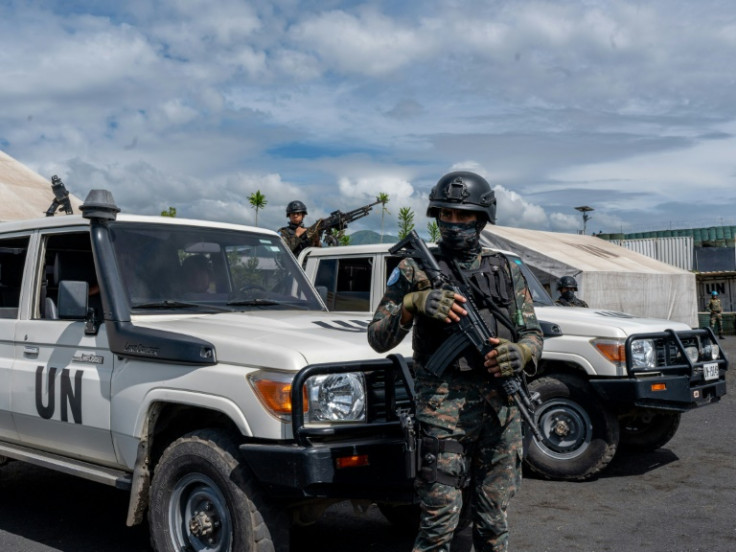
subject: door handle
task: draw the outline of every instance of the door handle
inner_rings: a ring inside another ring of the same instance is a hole
[[[24,346],[24,354],[27,355],[38,355],[39,353],[39,348],[35,346]]]

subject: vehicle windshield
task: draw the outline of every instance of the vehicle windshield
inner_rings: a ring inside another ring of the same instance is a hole
[[[507,254],[506,256],[510,262],[517,264],[520,268],[526,280],[532,296],[535,306],[554,306],[554,302],[549,295],[541,283],[528,266],[517,256]]]
[[[118,221],[110,225],[119,274],[134,313],[169,311],[173,310],[207,312],[260,309],[289,309],[324,310],[313,288],[279,237],[252,232],[191,226],[148,223],[134,223]]]

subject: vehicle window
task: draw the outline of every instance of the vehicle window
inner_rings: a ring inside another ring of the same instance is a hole
[[[533,301],[535,305],[551,306],[555,304],[541,283],[528,266],[518,257],[510,255],[506,255],[509,261],[515,263],[520,267],[521,271],[525,278],[528,286],[532,295]]]
[[[102,320],[102,306],[94,263],[89,232],[75,232],[71,233],[57,233],[49,234],[43,237],[43,257],[41,269],[41,273],[35,295],[33,318],[44,319],[58,319],[58,293],[59,283],[64,280],[71,281],[82,281],[87,282],[89,289],[89,307],[95,309],[95,317],[98,321]]]
[[[20,292],[24,266],[28,248],[29,238],[26,236],[22,237],[10,238],[0,240],[0,318],[16,318],[20,300]]]
[[[302,271],[285,249],[280,237],[247,232],[188,226],[117,222],[110,226],[120,277],[133,310],[143,313],[160,310],[181,309],[240,310],[251,308],[281,308],[322,309],[320,302]]]
[[[327,289],[326,302],[329,310],[346,311],[370,311],[370,296],[372,269],[372,258],[368,257],[333,259],[326,259],[320,260],[314,285],[323,286]]]
[[[389,277],[395,268],[399,263],[402,259],[400,257],[390,256],[385,256],[385,264],[386,272],[385,276],[384,283],[388,281]]]

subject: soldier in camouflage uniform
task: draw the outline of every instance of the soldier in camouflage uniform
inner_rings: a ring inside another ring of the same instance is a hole
[[[588,304],[574,295],[578,288],[576,280],[570,276],[564,276],[558,280],[557,287],[560,295],[554,303],[560,306],[579,307],[588,308]]]
[[[279,229],[278,232],[281,236],[283,241],[296,257],[305,248],[310,246],[317,247],[321,247],[321,232],[320,227],[321,219],[307,229],[304,225],[304,218],[307,214],[307,209],[305,204],[300,201],[296,200],[289,203],[286,208],[286,215],[290,221],[288,225]]]
[[[711,291],[711,298],[708,305],[708,309],[710,313],[710,326],[713,330],[713,331],[718,333],[720,339],[724,338],[723,332],[722,315],[722,307],[717,291]]]
[[[421,429],[423,466],[415,482],[421,508],[420,528],[413,547],[413,552],[448,551],[460,517],[464,488],[470,504],[475,552],[506,551],[508,538],[507,507],[521,480],[522,442],[520,415],[517,408],[503,393],[499,378],[527,370],[534,373],[542,350],[542,334],[536,318],[530,293],[518,267],[504,257],[481,248],[479,235],[486,222],[495,223],[495,196],[486,180],[472,172],[453,172],[442,177],[432,190],[427,215],[436,218],[441,234],[437,258],[442,271],[456,283],[459,279],[458,269],[468,278],[479,312],[496,337],[490,340],[496,347],[483,358],[471,347],[462,352],[438,378],[423,368],[433,353],[452,331],[451,325],[467,312],[463,308],[465,298],[450,291],[432,289],[428,278],[414,259],[404,258],[388,279],[386,292],[368,329],[368,341],[376,351],[385,352],[397,345],[413,327],[413,339],[417,420]]]

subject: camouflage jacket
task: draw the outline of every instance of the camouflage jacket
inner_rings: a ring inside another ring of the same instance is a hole
[[[385,293],[368,328],[368,341],[372,348],[379,352],[385,352],[393,348],[401,342],[410,330],[413,323],[402,327],[400,322],[403,298],[406,294],[417,290],[426,289],[431,285],[425,273],[414,259],[406,258],[401,261],[396,270],[389,279]],[[528,345],[534,353],[534,361],[535,367],[541,355],[543,344],[542,332],[534,311],[533,302],[525,280],[516,264],[507,262],[505,266],[515,291],[517,300],[511,302],[511,318],[515,322],[519,336],[518,342]],[[479,255],[467,269],[477,269],[481,263],[481,255]],[[483,255],[494,254],[484,250]]]
[[[568,307],[580,307],[589,308],[586,302],[576,297],[569,301],[566,300],[561,297],[559,297],[555,302],[556,305]]]
[[[721,304],[720,299],[711,299],[708,305],[708,310],[709,310],[711,314],[718,314],[722,313],[722,308]]]
[[[321,247],[319,226],[321,219],[305,230],[307,231],[300,236],[296,236],[296,226],[290,224],[279,229],[278,232],[286,245],[296,257],[304,249],[311,246],[316,247]]]

